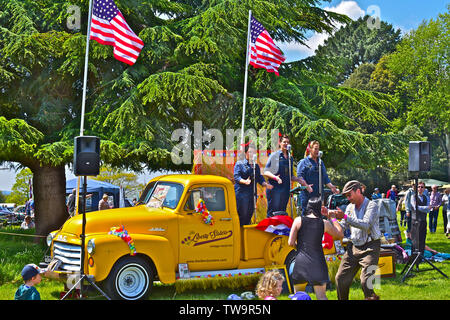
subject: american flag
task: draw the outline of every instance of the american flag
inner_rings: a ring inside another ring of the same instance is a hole
[[[279,235],[285,235],[289,236],[293,221],[292,217],[287,216],[283,216],[279,215],[281,216],[274,216],[261,220],[256,227],[256,229],[270,233],[273,233]]]
[[[134,33],[126,22],[123,16],[113,0],[94,0],[94,4],[92,16],[90,39],[92,39],[103,45],[110,45],[114,47],[114,57],[118,60],[131,65],[135,63],[144,45],[143,41]]]
[[[259,21],[252,16],[251,18],[250,35],[251,33],[250,52],[250,64],[256,68],[265,68],[269,72],[274,72],[278,76],[278,69],[281,63],[283,63],[286,59],[279,48],[275,44],[273,40],[267,31]]]

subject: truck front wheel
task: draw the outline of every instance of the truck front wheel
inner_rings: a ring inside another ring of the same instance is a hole
[[[291,270],[295,262],[296,256],[297,256],[297,252],[296,250],[292,250],[287,256],[285,260],[286,270],[289,278],[292,284],[294,284],[294,282],[291,276],[292,270]]]
[[[152,269],[146,261],[139,257],[131,256],[127,256],[116,262],[106,280],[105,289],[112,299],[137,300],[147,298],[152,288],[154,276]]]

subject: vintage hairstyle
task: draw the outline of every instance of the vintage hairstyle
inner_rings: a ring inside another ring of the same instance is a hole
[[[320,146],[320,144],[317,140],[313,140],[309,142],[306,148],[304,156],[305,158],[310,154],[312,147],[312,146],[316,144]]]
[[[283,139],[288,139],[290,142],[290,139],[288,135],[279,133],[278,145],[279,143],[280,145]]]
[[[256,148],[255,144],[251,141],[248,142],[248,143],[244,145],[244,152],[247,153],[250,148],[255,149],[256,149]]]
[[[322,204],[321,197],[313,197],[309,199],[307,204],[306,213],[308,214],[312,213],[315,216],[319,218],[322,216],[321,213]]]
[[[278,281],[284,281],[285,279],[284,277],[278,270],[274,269],[275,270],[270,270],[264,273],[261,278],[260,278],[256,288],[256,292],[257,296],[261,299],[265,299],[265,297],[269,296],[273,296],[276,294],[277,284],[278,286]]]

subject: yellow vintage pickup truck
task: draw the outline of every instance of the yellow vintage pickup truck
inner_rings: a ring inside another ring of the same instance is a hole
[[[52,259],[62,261],[55,271],[61,278],[80,271],[81,250],[85,250],[84,273],[89,276],[106,291],[111,298],[133,300],[147,298],[151,291],[153,282],[158,281],[167,284],[173,283],[187,275],[191,277],[210,276],[221,274],[249,274],[263,271],[266,266],[287,264],[295,254],[294,248],[287,245],[288,237],[258,230],[254,225],[240,227],[236,206],[235,193],[232,182],[227,178],[211,175],[180,174],[160,176],[150,181],[140,198],[137,206],[86,213],[85,248],[81,248],[82,215],[75,216],[67,221],[60,230],[50,233],[47,239]],[[195,211],[199,198],[203,200],[213,219],[213,224],[204,223],[202,216]],[[128,243],[110,229],[122,228],[129,235]]]

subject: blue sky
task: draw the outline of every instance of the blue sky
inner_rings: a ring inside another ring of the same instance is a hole
[[[440,0],[355,0],[353,1],[333,0],[329,2],[324,0],[321,7],[327,10],[344,14],[355,20],[366,14],[373,16],[378,14],[382,20],[391,24],[396,28],[400,28],[403,34],[418,27],[422,21],[426,20],[435,19],[439,13],[443,13],[447,11],[447,7],[450,3],[450,1]],[[314,51],[329,35],[313,33],[307,42],[310,48],[294,43],[286,43],[278,44],[285,54],[288,62],[304,58],[313,54]]]
[[[379,13],[381,20],[391,23],[395,28],[399,28],[405,33],[418,27],[422,21],[426,20],[435,19],[439,13],[443,13],[447,11],[447,6],[450,2],[445,0],[357,0],[353,1],[333,0],[329,2],[324,0],[322,7],[328,10],[348,15],[350,17],[355,20],[366,14],[373,15],[377,13],[369,8],[376,8]],[[320,43],[321,44],[329,35],[312,33],[308,42],[310,49],[299,44],[293,43],[278,44],[285,54],[288,61],[298,60],[311,55]],[[0,170],[0,190],[10,190],[15,181],[15,172],[8,170]],[[74,176],[70,172],[66,172],[68,180]],[[146,174],[142,180],[146,182],[151,176]]]

